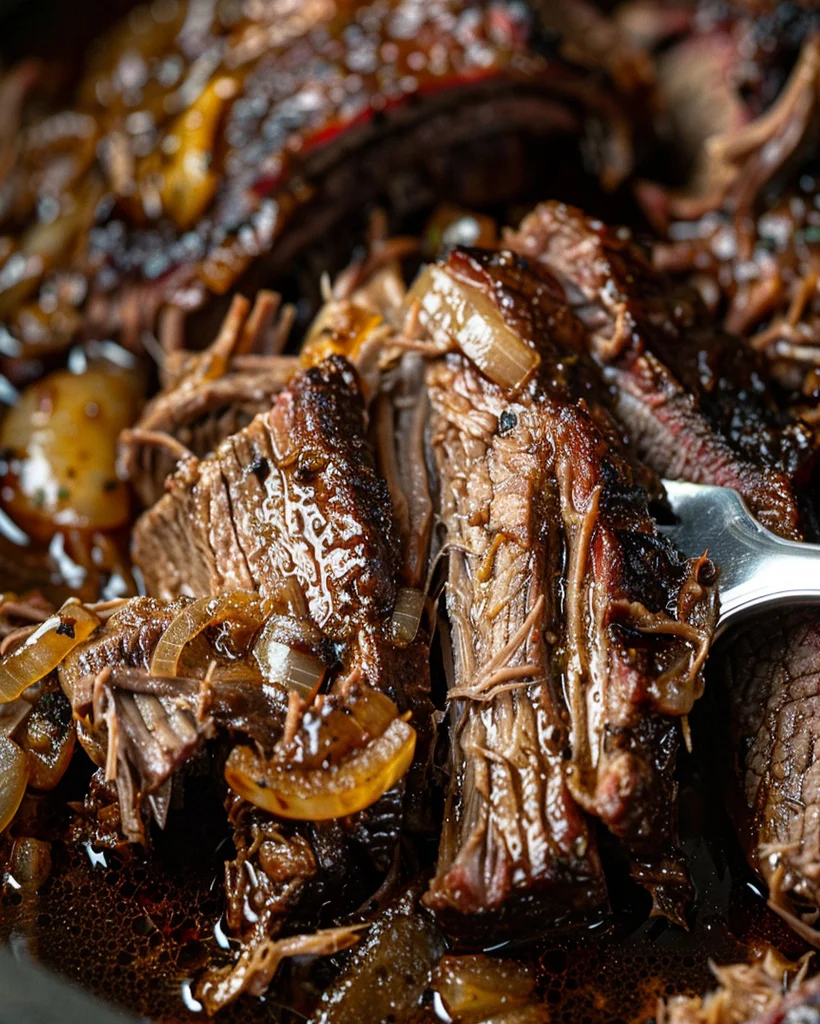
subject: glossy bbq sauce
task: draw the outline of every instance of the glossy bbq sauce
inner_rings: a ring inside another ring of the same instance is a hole
[[[234,854],[215,789],[207,778],[196,778],[186,785],[186,806],[173,814],[150,859],[140,860],[54,840],[52,874],[36,894],[7,880],[0,896],[0,937],[19,953],[26,952],[112,1002],[165,1024],[203,1020],[189,984],[211,957],[223,958],[229,943],[220,925],[223,905],[222,863]],[[682,758],[681,830],[698,893],[689,933],[648,916],[649,898],[614,867],[609,873],[613,917],[576,933],[527,945],[508,944],[494,952],[524,960],[536,968],[539,994],[551,1011],[550,1020],[570,1024],[630,1024],[652,1018],[659,998],[674,993],[701,994],[715,985],[708,966],[710,958],[721,964],[743,959],[769,942],[794,959],[806,949],[766,904],[757,883],[746,866],[728,822],[718,780],[706,750],[703,710],[694,722],[695,756]],[[244,997],[216,1017],[227,1024],[305,1020],[330,964],[317,961],[314,969],[280,970],[274,990],[263,1000]],[[65,822],[41,807],[31,831],[44,838],[64,834]],[[436,1020],[431,999],[425,999],[417,1024]],[[86,780],[68,777],[63,786],[83,791]]]

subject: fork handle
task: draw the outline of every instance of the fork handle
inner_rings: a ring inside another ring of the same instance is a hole
[[[785,540],[762,526],[751,514],[739,494],[727,488],[664,481],[681,523],[670,532],[685,554],[693,557],[701,553],[708,542],[710,556],[719,567],[720,612],[716,636],[750,615],[797,604],[820,603],[820,545]]]

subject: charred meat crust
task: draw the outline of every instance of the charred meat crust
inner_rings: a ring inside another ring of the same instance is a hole
[[[794,486],[812,456],[808,430],[778,413],[768,397],[761,363],[742,344],[713,325],[697,295],[686,287],[674,284],[653,269],[645,253],[629,238],[563,204],[546,202],[525,218],[516,232],[507,232],[506,243],[523,255],[544,263],[566,287],[569,299],[588,331],[590,349],[616,392],[615,410],[642,459],[662,475],[732,487],[740,491],[762,523],[788,537],[800,537],[800,518]]]
[[[537,55],[535,23],[522,4],[437,0],[421,8],[404,0],[345,8],[316,0],[300,5],[273,3],[235,30],[207,11],[195,21],[194,40],[188,22],[150,39],[146,73],[147,133],[135,138],[123,128],[121,112],[135,102],[119,78],[120,42],[112,41],[107,56],[81,82],[74,111],[58,113],[27,126],[18,158],[6,177],[2,211],[9,230],[16,231],[36,209],[38,182],[53,182],[59,194],[74,194],[73,212],[50,227],[47,260],[27,263],[0,296],[4,324],[18,342],[24,360],[65,347],[72,337],[118,334],[127,345],[138,345],[141,330],[154,330],[159,311],[168,304],[189,311],[226,292],[252,263],[266,257],[263,273],[270,275],[300,247],[329,229],[352,205],[361,208],[364,190],[377,195],[403,175],[405,199],[436,172],[438,154],[488,136],[577,132],[584,118],[608,124],[609,136],[602,144],[602,178],[613,186],[629,171],[631,129],[614,93],[567,63]],[[177,89],[162,80],[162,69],[169,59],[189,71],[194,53],[211,74],[196,89]],[[348,52],[349,29],[356,34],[356,53]],[[203,169],[201,152],[219,156]],[[506,196],[503,176],[494,180]],[[162,147],[166,138],[183,145]]]
[[[511,253],[454,252],[445,270],[490,297],[506,323],[539,354],[536,373],[516,391],[497,387],[455,354],[432,364],[429,374],[442,519],[452,548],[448,595],[454,666],[452,725],[453,764],[446,824],[437,874],[428,897],[432,905],[473,911],[502,900],[518,870],[518,885],[537,887],[537,874],[496,853],[497,838],[520,817],[511,794],[533,794],[524,783],[510,785],[507,774],[525,753],[544,760],[536,773],[556,786],[564,801],[600,818],[628,850],[635,874],[653,893],[657,910],[679,920],[690,889],[675,843],[675,760],[680,726],[675,718],[688,712],[703,688],[700,673],[715,619],[715,594],[699,561],[684,561],[657,533],[647,509],[647,496],[622,453],[605,404],[607,396],[581,349],[583,337],[550,275],[529,272]],[[504,722],[522,722],[523,708],[533,709],[548,733],[506,743]],[[591,847],[582,815],[564,816],[575,828],[559,833],[586,853]],[[546,821],[537,796],[531,809],[542,846],[555,841],[554,823]],[[562,865],[559,856],[540,870],[552,884]],[[595,853],[579,877],[596,877]],[[488,899],[489,882],[502,886]],[[492,773],[497,775],[498,796],[493,796]]]
[[[335,356],[301,374],[278,396],[270,413],[258,415],[248,427],[227,439],[214,454],[194,465],[185,465],[171,480],[169,493],[139,519],[134,531],[134,562],[142,569],[149,593],[170,600],[179,595],[203,596],[233,589],[256,590],[263,596],[275,596],[289,576],[295,576],[303,592],[311,618],[331,638],[343,641],[368,621],[390,614],[397,593],[392,568],[399,561],[389,496],[385,482],[376,473],[372,451],[366,439],[363,400],[355,369],[342,357]]]

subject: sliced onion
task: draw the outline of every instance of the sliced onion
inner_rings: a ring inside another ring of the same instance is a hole
[[[252,614],[259,607],[258,596],[237,590],[229,594],[216,597],[204,597],[196,600],[180,611],[164,631],[156,645],[150,664],[150,674],[155,677],[177,677],[179,662],[184,648],[203,631],[210,626],[224,620],[227,616]]]
[[[425,597],[424,593],[414,588],[401,588],[398,592],[397,598],[391,620],[391,637],[394,644],[400,647],[406,647],[412,643],[417,634],[425,603]]]
[[[77,601],[72,600],[65,603],[59,611],[48,619],[19,647],[0,663],[0,703],[7,703],[14,700],[30,686],[55,669],[74,648],[89,637],[101,623],[98,617]]]
[[[515,962],[499,960],[484,955],[448,956],[443,957],[433,975],[432,986],[439,994],[449,1015],[458,1021],[473,1022],[483,1021],[500,1013],[532,1004],[536,980],[527,968]]]
[[[301,648],[311,647],[320,640],[318,631],[311,621],[279,615],[274,613],[267,620],[253,648],[253,654],[266,681],[284,686],[287,690],[294,690],[306,700],[318,687],[326,671],[326,664],[319,658]]]
[[[327,667],[320,659],[289,647],[281,642],[271,640],[264,645],[264,650],[260,652],[258,643],[254,649],[254,655],[267,682],[280,684],[289,690],[294,690],[306,700],[321,683]]]
[[[25,793],[30,769],[28,756],[17,744],[5,737],[0,737],[0,834],[9,825],[17,811]]]
[[[465,355],[494,382],[505,387],[515,387],[522,383],[539,363],[539,357],[505,321],[496,305],[477,288],[458,280],[440,266],[431,263],[420,272],[408,294],[408,302],[420,301],[420,320],[436,334],[442,334],[456,343]]]
[[[75,746],[76,733],[70,705],[61,691],[44,694],[34,706],[18,738],[21,748],[28,754],[30,766],[29,785],[35,789],[45,791],[53,789],[62,778],[69,765]]]
[[[415,730],[403,719],[396,719],[382,735],[353,754],[337,767],[306,769],[299,766],[281,764],[263,759],[249,747],[237,747],[232,752],[225,767],[225,778],[234,791],[260,808],[288,819],[317,821],[343,817],[360,811],[371,805],[406,773],[412,761],[416,737]]]

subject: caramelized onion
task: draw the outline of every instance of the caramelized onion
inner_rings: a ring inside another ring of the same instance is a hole
[[[227,595],[201,598],[181,610],[164,631],[156,645],[150,664],[150,674],[155,677],[176,677],[182,652],[191,641],[208,627],[222,621],[229,615],[253,615],[259,608],[258,598],[253,594],[238,591]]]
[[[30,772],[29,784],[32,788],[43,791],[52,790],[62,778],[69,765],[75,745],[76,734],[70,705],[61,691],[45,693],[33,707],[18,738],[21,747],[29,756]]]
[[[522,383],[538,364],[539,356],[506,323],[496,305],[478,289],[458,280],[442,268],[433,264],[422,269],[408,294],[408,302],[416,300],[420,303],[420,320],[436,334],[443,335],[456,343],[461,350],[491,380],[504,387],[515,387]]]
[[[12,653],[0,663],[0,703],[7,703],[19,697],[22,692],[56,668],[73,648],[89,637],[100,624],[100,619],[76,600],[70,600],[63,605],[59,612],[48,619]]]
[[[284,818],[315,821],[343,817],[360,811],[371,805],[403,776],[412,762],[416,738],[414,729],[401,719],[396,719],[384,734],[348,758],[338,767],[308,769],[266,761],[248,747],[236,747],[229,757],[225,770],[226,780],[234,791],[257,806]]]
[[[9,825],[17,811],[25,793],[30,771],[29,760],[25,753],[17,744],[5,737],[0,736],[0,834]]]
[[[499,960],[484,955],[448,956],[442,958],[433,976],[432,987],[438,992],[449,1015],[459,1024],[469,1024],[494,1018],[496,1014],[508,1013],[519,1008],[527,1008],[534,1012],[526,1017],[527,1022],[546,1021],[543,1009],[533,1004],[535,980],[526,968],[516,962]]]
[[[309,619],[295,615],[284,615],[273,612],[268,618],[253,648],[253,653],[265,679],[271,683],[279,684],[307,699],[319,685],[326,670],[325,663],[314,653],[321,639],[320,631]],[[289,606],[294,607],[294,602],[288,601]]]
[[[401,588],[398,593],[391,620],[391,638],[396,646],[405,647],[412,643],[418,631],[419,626],[425,603],[425,597],[424,593],[414,588]]]
[[[303,712],[301,720],[285,746],[267,761],[248,747],[238,747],[230,755],[225,770],[226,780],[235,791],[256,805],[283,817],[301,820],[324,820],[348,815],[368,807],[399,780],[410,766],[415,748],[415,730],[399,716],[395,704],[385,695],[368,686],[347,693],[321,697]]]

